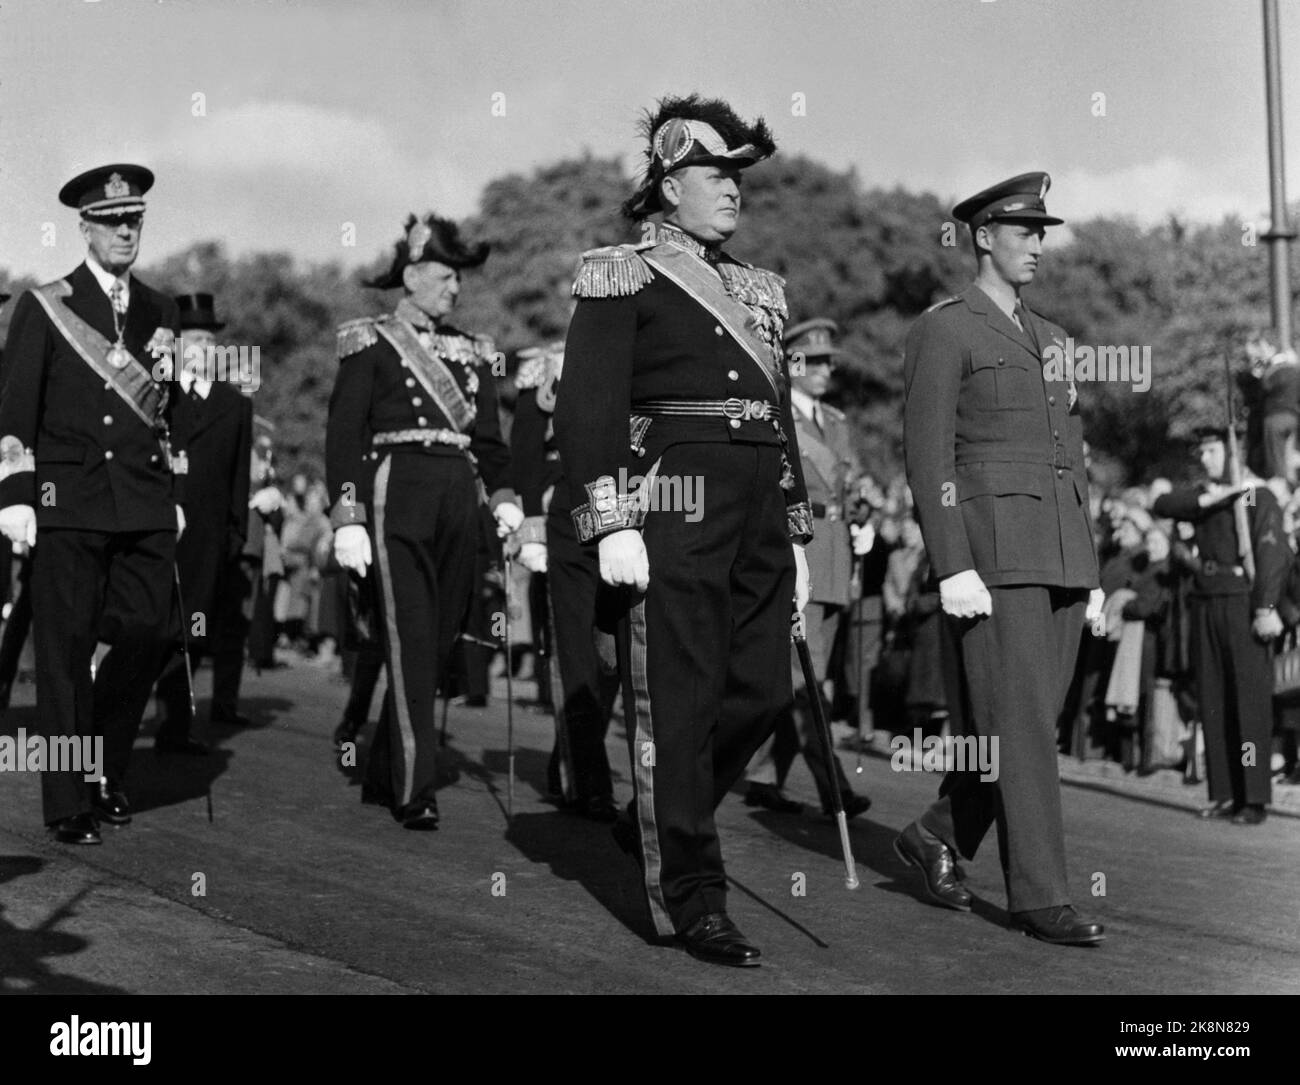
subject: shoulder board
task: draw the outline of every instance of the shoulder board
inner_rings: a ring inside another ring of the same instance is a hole
[[[581,298],[602,298],[628,296],[637,293],[653,280],[653,271],[640,254],[640,250],[651,247],[651,242],[637,245],[620,245],[593,249],[582,254],[582,265],[573,285],[573,296]]]
[[[773,272],[729,257],[717,265],[718,271],[732,296],[743,303],[756,304],[775,311],[784,319],[789,315],[784,291],[785,279]]]
[[[341,361],[373,345],[379,339],[375,326],[377,322],[376,318],[366,317],[348,321],[340,325],[337,330],[337,358]]]
[[[933,304],[925,310],[925,315],[953,304],[961,300],[959,295],[954,295],[943,299]]]

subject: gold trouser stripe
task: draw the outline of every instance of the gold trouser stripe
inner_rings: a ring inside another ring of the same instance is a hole
[[[415,737],[410,717],[403,674],[401,645],[395,610],[395,597],[389,555],[384,539],[387,488],[391,469],[391,455],[386,455],[377,470],[374,481],[374,542],[383,594],[388,648],[388,659],[395,711],[401,738],[403,762],[403,781],[398,803],[402,807],[412,800],[415,756]]]
[[[630,612],[632,689],[635,706],[635,741],[633,754],[639,834],[645,866],[644,882],[650,909],[657,933],[663,936],[673,936],[675,929],[667,910],[661,883],[662,864],[654,805],[654,756],[647,758],[647,752],[654,750],[654,731],[646,668],[646,646],[645,601],[644,596]]]

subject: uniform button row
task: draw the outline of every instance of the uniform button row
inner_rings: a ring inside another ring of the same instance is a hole
[[[428,425],[427,418],[422,416],[417,419],[418,423],[422,428]]]
[[[113,450],[107,450],[104,454],[105,460],[112,460],[114,456]]]
[[[1055,406],[1055,396],[1049,396],[1048,399],[1049,406]]]
[[[739,379],[739,375],[737,371],[733,369],[728,372],[728,378],[733,381],[737,381]]]
[[[405,386],[410,388],[415,386],[416,382],[413,378],[407,378],[405,381]]]
[[[717,336],[723,336],[724,332],[723,328],[719,325],[715,325],[714,331]]]
[[[105,415],[103,418],[103,425],[111,425],[113,422],[113,417],[110,415]]]
[[[740,419],[730,419],[730,426],[734,429],[739,429],[741,425]]]
[[[418,407],[422,404],[423,400],[419,397],[412,397],[411,401],[413,406]]]

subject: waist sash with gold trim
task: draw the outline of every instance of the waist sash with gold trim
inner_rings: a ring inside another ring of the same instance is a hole
[[[375,327],[388,341],[403,359],[407,361],[413,374],[425,390],[434,404],[443,414],[454,430],[463,431],[474,422],[476,407],[467,400],[454,376],[442,360],[425,349],[411,326],[399,318],[376,322]]]

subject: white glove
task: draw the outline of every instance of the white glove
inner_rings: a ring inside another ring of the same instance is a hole
[[[811,585],[810,574],[804,545],[796,543],[792,545],[796,569],[795,592],[794,601],[797,612],[802,614],[809,600]]]
[[[497,533],[499,538],[503,538],[517,530],[522,525],[524,518],[523,512],[516,504],[509,502],[503,502],[494,509],[494,514],[497,524]]]
[[[283,496],[278,487],[268,486],[260,489],[251,497],[249,504],[250,508],[264,515],[270,515],[282,507]]]
[[[992,615],[992,603],[991,596],[978,573],[974,570],[967,570],[944,579],[940,583],[941,606],[944,613],[959,618],[970,618],[982,615]]]
[[[546,543],[526,542],[519,549],[519,560],[528,570],[534,573],[544,574],[547,570],[547,561],[548,555]]]
[[[8,506],[0,510],[0,532],[15,545],[24,544],[30,547],[36,545],[36,518],[34,508],[28,504]]]
[[[339,528],[334,532],[333,545],[335,559],[343,569],[353,571],[364,578],[368,566],[372,560],[371,544],[367,530],[362,524],[351,524]]]
[[[1106,595],[1103,589],[1095,588],[1091,590],[1085,614],[1085,621],[1090,627],[1090,631],[1094,637],[1102,638],[1106,637],[1107,633],[1104,609]]]
[[[177,527],[177,537],[178,541],[183,535],[185,531],[187,523],[183,509],[180,505],[176,505]]]
[[[850,524],[850,532],[852,540],[852,551],[855,556],[863,556],[870,552],[873,548],[876,536],[874,526],[868,523],[862,525]]]
[[[624,529],[603,537],[598,544],[600,572],[603,581],[612,586],[633,585],[642,593],[647,589],[649,578],[648,557],[641,533],[632,529]]]

